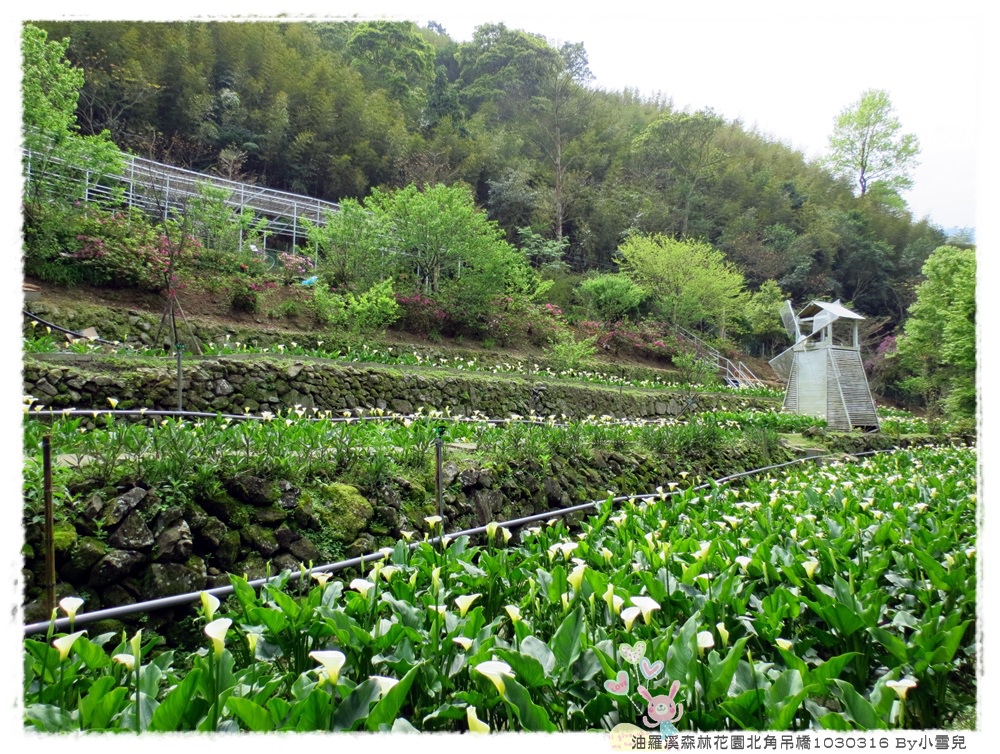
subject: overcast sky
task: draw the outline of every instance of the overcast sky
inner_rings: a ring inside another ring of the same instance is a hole
[[[985,27],[979,4],[969,0],[929,3],[888,0],[844,0],[835,3],[774,0],[739,2],[732,0],[578,3],[513,0],[487,3],[449,0],[302,0],[280,3],[252,0],[210,4],[179,0],[157,8],[41,2],[30,6],[32,12],[61,17],[172,19],[210,13],[218,17],[270,17],[283,12],[294,17],[388,17],[440,23],[455,40],[467,41],[480,23],[497,22],[543,35],[554,42],[584,42],[598,87],[615,90],[633,88],[644,94],[663,93],[679,108],[711,108],[728,119],[736,119],[815,158],[824,154],[836,115],[869,88],[887,89],[905,133],[916,133],[921,145],[920,165],[914,172],[915,187],[905,196],[916,218],[927,216],[944,228],[976,226],[975,191],[977,130],[982,81],[979,54]]]

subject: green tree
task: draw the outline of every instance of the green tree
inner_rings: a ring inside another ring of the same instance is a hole
[[[413,117],[419,114],[419,109],[425,104],[428,90],[434,79],[434,49],[421,35],[412,22],[372,21],[358,24],[346,42],[346,51],[353,59],[353,63],[367,80],[388,91],[395,100],[403,104],[405,110]]]
[[[39,201],[46,193],[67,202],[84,197],[88,189],[103,176],[121,174],[121,154],[106,131],[94,136],[80,136],[76,115],[76,109],[80,90],[84,82],[84,72],[72,66],[64,57],[70,40],[48,41],[46,31],[26,23],[22,29],[23,78],[22,87],[24,146],[30,151],[24,160],[27,202]]]
[[[650,236],[632,236],[619,247],[619,266],[632,280],[650,293],[661,314],[672,324],[688,327],[709,324],[716,326],[723,338],[727,320],[741,312],[746,300],[743,275],[726,261],[722,253],[707,243],[674,239],[659,234]]]
[[[913,376],[903,383],[904,390],[921,396],[929,406],[941,406],[952,418],[974,417],[976,408],[976,262],[974,249],[942,245],[930,255],[923,267],[924,280],[917,288],[915,301],[908,311],[910,315],[904,324],[904,333],[898,340],[898,356]]]
[[[856,180],[862,197],[876,185],[896,193],[912,187],[910,172],[916,165],[919,152],[919,143],[915,134],[900,134],[901,125],[896,117],[887,92],[883,90],[866,90],[857,102],[846,108],[837,117],[834,131],[830,138],[830,155],[826,162],[834,174]]]
[[[588,310],[592,310],[602,322],[617,322],[638,314],[639,308],[647,299],[650,294],[623,274],[603,274],[584,280],[580,285],[580,289],[589,300]]]

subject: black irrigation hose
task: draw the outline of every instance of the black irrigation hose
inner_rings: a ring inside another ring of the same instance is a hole
[[[42,319],[36,315],[26,310],[22,310],[23,315],[33,320],[50,328],[72,336],[94,342],[115,346],[122,345],[119,343],[110,341],[99,338],[92,338],[82,334],[57,325]]]
[[[219,597],[227,596],[235,590],[232,586],[225,586],[86,613],[78,614],[74,621],[75,625],[198,602],[203,592]],[[602,500],[597,500],[565,508],[552,510],[504,522],[493,522],[500,526],[519,528],[528,524],[558,518],[592,509],[608,502],[615,503],[640,500],[662,499],[682,492],[678,490],[665,493],[649,493],[637,495],[624,495]],[[383,559],[388,556],[380,551],[350,559],[291,573],[288,580],[293,581],[314,573],[331,573]],[[841,456],[842,452],[817,456],[809,456],[734,474],[690,488],[694,490],[709,489],[736,479],[769,471],[800,463]],[[45,632],[51,625],[55,630],[69,627],[69,617],[24,625],[24,635]],[[448,538],[486,533],[488,524],[443,535]],[[899,448],[867,451],[850,455],[856,456],[871,455],[880,453],[897,452]],[[265,577],[248,582],[250,586],[261,586],[277,577]],[[442,537],[438,536],[426,541],[436,544]],[[410,543],[409,548],[415,548],[419,543]]]
[[[253,414],[232,414],[171,410],[139,409],[135,410],[81,409],[60,409],[29,410],[25,412],[28,417],[58,417],[107,415],[129,417],[157,416],[187,418],[272,421],[283,418],[292,418],[286,414],[280,415],[276,413],[270,417]],[[301,416],[300,420],[337,422],[342,423],[418,420],[430,420],[434,422],[443,422],[503,424],[518,423],[564,428],[569,425],[540,419],[512,418],[501,419],[479,418],[460,415],[435,417],[415,414],[406,415],[392,414],[381,415],[363,414],[359,416]],[[612,424],[618,424],[634,420],[622,420]]]

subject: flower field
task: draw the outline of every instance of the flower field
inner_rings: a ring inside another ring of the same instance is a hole
[[[677,681],[678,730],[945,728],[971,724],[976,695],[976,450],[941,446],[886,453],[824,465],[799,465],[741,484],[685,489],[615,508],[609,503],[571,532],[561,519],[513,532],[493,525],[480,543],[461,537],[398,543],[377,561],[341,581],[322,572],[300,581],[287,572],[257,590],[234,576],[235,593],[222,604],[206,593],[203,598],[204,646],[200,651],[162,650],[142,637],[70,631],[25,639],[25,725],[35,730],[236,731],[388,730],[401,731],[606,731],[621,722],[643,726],[646,702],[639,689],[662,695]],[[75,614],[80,605],[64,599],[63,610]]]

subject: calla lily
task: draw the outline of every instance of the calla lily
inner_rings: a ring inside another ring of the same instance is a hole
[[[473,644],[472,640],[466,637],[460,637],[454,637],[453,642],[461,646],[466,652]]]
[[[226,635],[232,623],[231,619],[225,618],[220,618],[206,625],[204,631],[207,636],[212,640],[214,649],[216,655],[221,655],[224,649]]]
[[[211,622],[214,618],[215,611],[220,607],[220,600],[206,591],[202,591],[200,594],[201,601],[204,608],[206,618],[208,622]]]
[[[908,690],[917,686],[917,681],[912,678],[906,677],[899,680],[886,681],[885,686],[891,688],[896,692],[900,699],[905,700]]]
[[[472,595],[465,595],[458,597],[454,600],[460,612],[460,617],[464,617],[474,601],[482,595],[477,593]]]
[[[327,572],[322,572],[318,573],[312,573],[310,577],[319,583],[322,588],[331,577],[331,574]]]
[[[442,517],[438,515],[430,516],[424,518],[424,520],[432,530],[443,521]]]
[[[370,676],[370,680],[376,681],[379,687],[381,696],[385,696],[398,682],[398,679],[382,676]]]
[[[774,641],[780,648],[786,651],[791,651],[793,646],[793,642],[782,638],[778,638]]]
[[[254,632],[250,632],[246,634],[246,637],[251,656],[256,657],[256,648],[261,635]]]
[[[723,646],[728,646],[729,636],[730,635],[723,622],[716,623],[716,628],[719,634],[722,641]]]
[[[513,623],[522,620],[519,607],[512,605],[506,605],[505,610]]]
[[[135,658],[133,655],[124,653],[113,655],[112,660],[121,664],[130,672],[134,669],[135,663]]]
[[[490,729],[487,724],[478,719],[477,714],[476,706],[467,706],[467,714],[468,728],[471,733],[489,733]]]
[[[715,643],[714,638],[710,631],[702,631],[697,634],[697,643],[699,655],[703,655],[705,651],[714,647]]]
[[[320,682],[327,681],[335,686],[339,677],[339,673],[346,661],[346,657],[343,652],[335,650],[313,650],[308,655],[318,662],[323,666],[324,670],[320,675]]]
[[[813,559],[802,562],[802,566],[805,571],[808,578],[812,579],[815,572],[819,564],[819,561]]]
[[[84,604],[84,600],[82,598],[70,596],[60,600],[59,605],[67,615],[72,623],[75,618],[75,616],[80,607]]]
[[[711,541],[702,541],[701,544],[700,549],[695,553],[695,557],[698,559],[704,558],[708,553],[711,547]]]
[[[486,526],[486,533],[489,541],[492,542],[496,535],[498,527],[498,523],[495,521],[490,521]]]
[[[575,593],[579,593],[581,588],[583,578],[586,570],[586,564],[582,564],[575,567],[567,577],[567,580],[573,588]]]
[[[119,402],[119,400],[115,398],[111,397],[108,397],[107,400],[110,405],[111,405],[112,409],[116,408]]]
[[[738,556],[734,559],[740,566],[743,573],[747,572],[748,566],[752,562],[752,558],[745,556]]]
[[[640,609],[645,624],[649,625],[649,617],[652,611],[660,609],[660,605],[654,600],[647,596],[633,596],[631,599],[632,604]]]
[[[87,631],[79,631],[55,639],[52,643],[54,647],[58,650],[60,661],[65,661],[75,641]]]
[[[398,566],[389,565],[385,566],[381,570],[381,574],[387,583],[390,581],[392,576],[397,572],[401,570]]]
[[[141,639],[142,631],[140,628],[130,641],[133,656],[138,660],[141,658]],[[124,631],[123,633],[123,639],[124,637]]]
[[[412,531],[405,531],[401,530],[400,533],[403,538],[408,542],[412,541],[412,536],[413,538],[414,532]]]
[[[625,623],[626,631],[631,632],[633,623],[641,613],[640,609],[637,607],[628,607],[621,611],[620,615]]]
[[[505,686],[503,676],[514,678],[515,676],[513,671],[507,663],[495,660],[491,660],[476,665],[473,669],[477,672],[489,678],[495,685],[499,693],[503,694],[505,690]]]
[[[350,584],[350,588],[359,591],[366,598],[370,589],[375,586],[373,583],[365,579],[355,578]]]
[[[601,553],[606,563],[610,565],[613,555],[612,551],[606,547],[602,547]]]
[[[512,537],[512,533],[509,529],[505,527],[501,527],[501,531],[505,544],[509,544]]]

